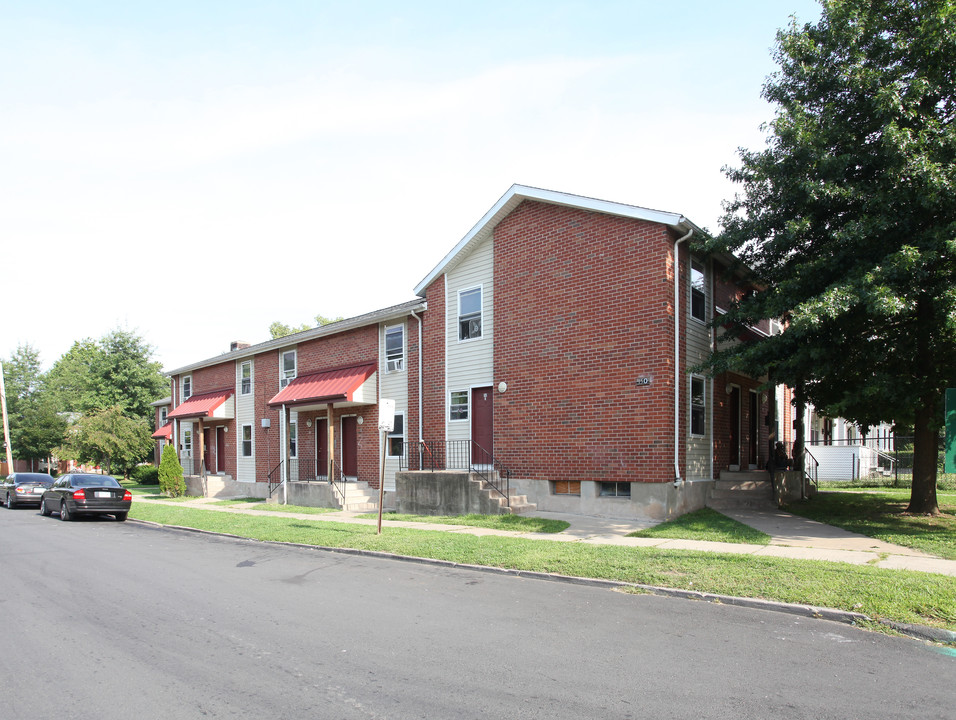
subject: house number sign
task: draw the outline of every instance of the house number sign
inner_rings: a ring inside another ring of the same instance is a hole
[[[637,379],[635,384],[638,386],[646,386],[651,384],[651,379],[645,376]]]

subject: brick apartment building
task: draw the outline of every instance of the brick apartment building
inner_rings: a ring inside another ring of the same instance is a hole
[[[288,479],[289,486],[337,474],[378,486],[384,445],[378,426],[379,398],[395,400],[394,432],[384,440],[385,490],[395,490],[395,473],[416,443],[463,443],[510,470],[511,484],[540,509],[625,516],[671,517],[701,507],[720,470],[763,468],[768,453],[770,401],[759,380],[729,373],[712,379],[692,371],[712,349],[716,332],[707,324],[740,289],[724,282],[720,259],[700,257],[691,252],[697,227],[679,214],[514,185],[415,288],[416,300],[250,347],[235,343],[229,353],[171,371],[171,405],[156,438],[175,437],[187,471],[198,472],[200,457],[208,472],[242,484]],[[769,324],[751,329],[756,334],[770,332]]]

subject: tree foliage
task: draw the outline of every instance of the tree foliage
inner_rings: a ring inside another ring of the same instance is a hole
[[[270,324],[269,329],[270,335],[272,339],[276,339],[307,330],[340,321],[344,318],[340,317],[334,318],[328,318],[320,314],[315,316],[315,325],[304,324],[300,326],[291,326],[277,321]]]
[[[137,464],[145,459],[153,448],[150,426],[144,419],[128,416],[122,406],[118,405],[101,410],[92,410],[79,419],[70,429],[65,447],[58,452],[59,456],[104,466],[107,473],[120,472],[126,473]]]
[[[956,8],[951,0],[824,0],[821,21],[800,26],[795,22],[778,34],[775,57],[780,69],[768,79],[762,94],[777,107],[765,150],[741,152],[741,166],[726,173],[743,191],[726,206],[722,235],[706,244],[707,250],[736,253],[756,289],[733,305],[723,322],[738,328],[768,317],[787,320],[784,333],[757,342],[722,348],[712,360],[715,371],[732,368],[753,373],[769,372],[775,380],[800,388],[816,407],[866,427],[882,421],[910,424],[915,428],[914,480],[909,511],[938,512],[936,497],[937,432],[942,420],[942,390],[956,382]]]
[[[178,497],[184,495],[186,491],[184,476],[184,470],[180,463],[173,445],[166,445],[163,449],[159,469],[159,483],[161,492],[165,493],[173,497]]]
[[[38,351],[28,344],[19,346],[10,358],[3,365],[12,454],[19,459],[32,460],[42,460],[50,457],[54,449],[62,443],[67,423],[65,417],[58,412],[58,408],[45,385]]]

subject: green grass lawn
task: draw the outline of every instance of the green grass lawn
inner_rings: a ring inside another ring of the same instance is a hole
[[[650,528],[630,533],[632,537],[702,540],[718,542],[756,544],[765,545],[770,543],[770,536],[709,508],[704,508]]]
[[[903,514],[909,499],[910,489],[876,489],[864,491],[852,490],[821,490],[813,499],[789,505],[785,509],[794,514],[827,523],[847,530],[949,559],[956,559],[956,497],[951,493],[941,493],[937,496],[942,515],[935,517]]]
[[[478,514],[443,516],[428,516],[404,514],[385,512],[382,520],[389,520],[441,524],[447,524],[523,532],[546,533],[557,533],[566,529],[570,526],[569,522],[534,517],[508,514],[496,515],[484,515]],[[356,516],[362,518],[377,519],[378,513],[367,513]]]
[[[327,547],[364,549],[464,563],[561,574],[798,603],[856,611],[875,618],[931,625],[956,630],[956,577],[815,561],[596,545],[496,536],[483,536],[404,528],[386,527],[379,536],[374,526],[259,515],[227,513],[147,502],[134,502],[130,517],[162,523],[227,533],[267,541],[293,542]]]

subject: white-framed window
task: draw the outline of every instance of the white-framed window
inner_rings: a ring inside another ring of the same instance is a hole
[[[240,394],[247,395],[252,392],[252,365],[251,361],[245,361],[240,364]]]
[[[290,422],[289,427],[289,436],[290,458],[297,458],[297,422]]]
[[[402,457],[404,454],[405,432],[404,427],[404,412],[397,412],[394,416],[394,421],[393,430],[387,434],[387,453],[388,457]]]
[[[470,340],[482,337],[482,286],[459,291],[458,296],[458,316],[459,340]]]
[[[698,320],[706,322],[706,279],[704,266],[695,260],[691,260],[690,307],[690,313],[692,317]]]
[[[192,380],[191,375],[187,375],[182,377],[181,384],[181,398],[180,402],[183,402],[187,399],[192,396],[192,389],[191,384]]]
[[[296,350],[283,351],[280,355],[280,388],[283,388],[297,376],[297,363]]]
[[[252,457],[252,447],[253,437],[251,424],[243,424],[241,430],[241,453],[242,457]]]
[[[185,429],[183,432],[183,454],[187,456],[192,456],[192,431],[189,429]]]
[[[469,395],[468,391],[452,391],[450,394],[449,419],[453,421],[458,420],[467,420],[469,416]]]
[[[161,428],[167,421],[168,412],[168,408],[164,407],[160,409],[160,420],[159,424]]]
[[[631,498],[631,482],[600,482],[600,495],[603,497],[608,497]]]
[[[691,376],[690,381],[690,434],[693,436],[705,436],[706,398],[706,382],[704,378],[699,376]]]
[[[404,370],[405,349],[404,336],[404,325],[385,327],[385,348],[386,372],[395,372]]]

